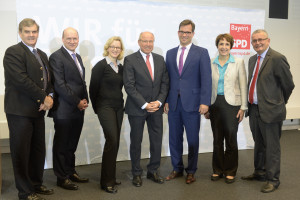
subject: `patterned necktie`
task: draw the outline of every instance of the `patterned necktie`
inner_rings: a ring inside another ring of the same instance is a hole
[[[33,49],[33,52],[36,58],[41,66],[41,67],[43,71],[43,89],[45,90],[47,88],[48,76],[47,70],[41,59],[39,54],[38,53],[36,49]]]
[[[150,75],[153,81],[153,77],[151,65],[149,59],[150,55],[148,55],[150,54],[146,55],[146,64],[149,71]]]
[[[187,47],[182,47],[182,49],[179,60],[179,75],[181,75],[183,67],[183,58],[184,52],[186,48]]]
[[[254,100],[253,97],[255,87],[258,74],[260,61],[261,56],[258,56],[258,58],[255,72],[254,76],[253,76],[249,92],[249,101],[252,105]]]
[[[78,64],[77,60],[76,55],[75,53],[72,53],[72,56],[75,63],[80,73],[81,77],[83,77],[83,73],[82,69]]]

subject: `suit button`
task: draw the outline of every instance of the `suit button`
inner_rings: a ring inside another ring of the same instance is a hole
[[[41,78],[41,82],[42,81],[45,79]]]
[[[41,68],[40,66],[40,70],[43,70],[42,66]]]
[[[40,100],[37,100],[38,103],[40,103]]]

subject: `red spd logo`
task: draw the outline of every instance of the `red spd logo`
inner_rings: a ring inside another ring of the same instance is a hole
[[[234,44],[232,49],[250,49],[250,43],[251,29],[251,25],[247,24],[230,24],[230,34],[233,36],[234,40]]]

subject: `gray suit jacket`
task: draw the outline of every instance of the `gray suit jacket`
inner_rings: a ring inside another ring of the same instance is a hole
[[[143,116],[147,114],[146,110],[140,108],[147,102],[159,100],[163,105],[168,94],[169,84],[169,79],[163,56],[153,53],[152,53],[154,64],[154,81],[152,81],[151,77],[146,64],[140,52],[138,51],[126,57],[125,56],[124,65],[123,78],[125,91],[127,92],[127,98],[125,107],[125,111],[128,115],[139,116]],[[156,112],[163,113],[163,106]]]
[[[261,66],[257,79],[257,84],[256,86],[258,102],[258,106],[261,119],[266,123],[273,123],[283,121],[286,117],[286,109],[285,104],[287,103],[290,96],[295,86],[294,85],[288,62],[285,56],[274,50],[269,48]],[[252,78],[253,72],[257,58],[256,54],[249,59],[248,82],[248,90]],[[251,115],[251,108],[248,114]]]

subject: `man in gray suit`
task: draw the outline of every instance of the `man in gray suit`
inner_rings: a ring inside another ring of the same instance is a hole
[[[277,189],[280,183],[279,179],[280,171],[280,142],[281,130],[283,121],[286,117],[286,109],[285,105],[288,101],[294,87],[292,76],[288,62],[285,56],[270,48],[270,38],[265,30],[260,29],[252,32],[252,43],[253,49],[258,53],[249,59],[248,70],[249,74],[248,81],[249,94],[248,92],[249,109],[248,111],[250,126],[255,143],[254,154],[254,163],[255,171],[252,175],[241,177],[245,180],[251,180],[268,181],[261,189],[261,192],[267,193],[272,192]]]
[[[124,61],[124,70],[123,74],[124,82],[124,86],[128,96],[125,107],[125,111],[128,115],[129,122],[131,127],[130,138],[131,138],[130,153],[131,158],[133,179],[132,184],[138,187],[142,186],[142,181],[141,177],[142,171],[140,164],[141,152],[141,145],[145,121],[147,122],[150,144],[150,161],[147,167],[147,178],[159,183],[163,183],[165,181],[160,176],[157,171],[160,165],[163,127],[163,121],[162,117],[163,111],[163,107],[169,88],[169,80],[168,75],[163,57],[152,52],[154,45],[154,37],[153,33],[147,32],[141,32],[138,42],[140,50],[126,57]]]

